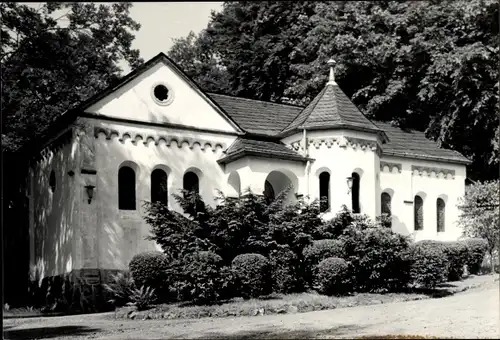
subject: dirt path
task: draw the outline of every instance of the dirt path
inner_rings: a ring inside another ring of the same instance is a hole
[[[329,338],[350,337],[368,335],[406,334],[461,338],[500,338],[499,287],[497,281],[479,289],[470,291],[446,298],[397,303],[382,305],[364,306],[298,314],[232,318],[189,320],[145,320],[112,320],[110,314],[28,319],[14,319],[4,320],[5,338],[10,339],[117,339],[141,339],[146,340],[176,338],[228,338],[235,339],[268,338]]]

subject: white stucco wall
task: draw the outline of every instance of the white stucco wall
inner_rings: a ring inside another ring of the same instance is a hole
[[[236,132],[235,127],[226,119],[217,112],[216,108],[209,103],[200,92],[191,87],[180,75],[167,65],[161,61],[128,83],[111,94],[85,110],[85,111],[111,117],[157,123],[168,123],[186,126],[230,132]],[[167,105],[158,105],[153,98],[152,91],[157,84],[164,84],[169,88],[172,101]]]
[[[120,134],[110,134],[108,140],[105,132],[100,132],[95,140],[97,179],[95,198],[97,213],[97,224],[99,228],[98,263],[99,268],[110,269],[125,269],[133,256],[139,252],[158,249],[154,243],[145,239],[149,234],[150,227],[143,220],[144,213],[143,202],[151,200],[151,172],[158,167],[165,170],[168,176],[168,194],[178,193],[183,186],[183,176],[188,170],[199,174],[200,194],[207,204],[215,205],[214,198],[217,194],[216,190],[228,191],[228,177],[216,160],[222,156],[222,150],[228,147],[236,137],[203,133],[194,133],[181,130],[150,128],[138,125],[91,121],[98,126],[116,131]],[[118,171],[121,165],[128,165],[136,170],[136,210],[118,210]],[[170,194],[169,207],[174,210],[183,212]]]
[[[395,157],[382,157],[381,161],[384,168],[380,175],[380,193],[385,192],[391,194],[391,206],[393,218],[393,229],[405,235],[413,235],[416,240],[428,239],[447,240],[457,240],[461,235],[461,230],[456,224],[460,213],[457,206],[459,198],[463,196],[465,192],[466,169],[464,165],[441,162],[435,162]],[[424,225],[423,230],[414,231],[414,207],[413,203],[415,195],[420,195],[423,200],[423,209]],[[436,200],[441,197],[445,202],[445,231],[437,233]]]
[[[342,130],[326,131],[317,131],[307,132],[308,148],[308,156],[314,160],[311,164],[309,175],[303,180],[308,183],[302,187],[309,191],[303,193],[314,199],[319,198],[319,175],[324,171],[330,172],[330,194],[331,205],[330,212],[325,215],[330,218],[345,204],[348,208],[352,208],[351,200],[351,194],[347,185],[347,179],[354,171],[360,175],[360,188],[359,199],[361,212],[373,218],[377,216],[380,209],[377,197],[378,189],[377,185],[378,181],[379,157],[376,151],[377,140],[374,134]],[[285,144],[301,143],[302,135],[298,134],[283,139]]]
[[[76,248],[78,224],[79,192],[77,188],[78,175],[75,170],[78,156],[76,141],[67,142],[59,150],[44,151],[44,156],[31,166],[29,179],[30,233],[30,271],[33,276],[40,275],[39,279],[50,276],[66,273],[79,266]],[[52,170],[55,175],[55,190],[50,189],[49,180]],[[76,173],[72,177],[68,173],[71,169]]]

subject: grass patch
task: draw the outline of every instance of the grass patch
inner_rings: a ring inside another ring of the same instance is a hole
[[[116,311],[116,317],[120,318],[129,317],[140,319],[184,319],[210,317],[223,317],[246,316],[281,314],[290,314],[358,306],[426,299],[428,296],[424,294],[406,293],[371,294],[363,293],[346,296],[337,297],[322,295],[315,293],[297,293],[299,294],[277,295],[271,296],[266,298],[245,300],[241,299],[235,299],[218,305],[200,306],[188,306],[180,304],[165,304],[159,305],[147,311],[135,312],[125,308]]]

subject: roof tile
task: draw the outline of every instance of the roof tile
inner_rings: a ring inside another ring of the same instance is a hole
[[[303,109],[303,107],[248,99],[218,94],[208,93],[208,96],[214,100],[229,115],[235,120],[240,127],[250,133],[274,136],[280,133]]]

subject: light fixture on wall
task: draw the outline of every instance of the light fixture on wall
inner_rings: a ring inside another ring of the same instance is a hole
[[[353,177],[351,176],[349,177],[347,177],[348,195],[350,193],[353,185]]]
[[[92,200],[95,186],[91,185],[89,185],[85,186],[85,187],[88,198],[88,203],[90,204]]]

